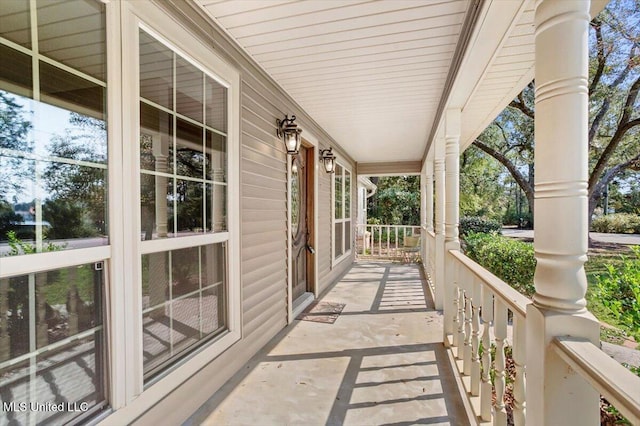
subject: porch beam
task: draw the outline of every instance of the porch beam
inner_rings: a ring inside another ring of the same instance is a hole
[[[398,162],[358,162],[356,169],[358,175],[375,176],[392,175],[417,175],[421,173],[422,165],[422,161],[402,161]]]
[[[583,265],[587,258],[588,238],[587,197],[588,159],[588,40],[590,1],[582,0],[561,1],[549,0],[537,0],[535,15],[535,78],[536,82],[535,105],[536,110],[535,131],[535,250],[537,262],[534,281],[536,292],[527,310],[527,424],[599,425],[599,395],[589,384],[565,363],[553,349],[551,342],[555,336],[568,336],[587,339],[597,345],[599,341],[599,326],[594,317],[587,311],[585,298],[587,282]]]

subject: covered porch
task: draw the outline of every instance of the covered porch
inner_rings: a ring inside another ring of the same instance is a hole
[[[245,365],[228,383],[189,418],[185,425],[246,425],[250,424],[359,425],[367,424],[392,425],[427,424],[458,425],[469,424],[453,371],[451,358],[442,344],[442,314],[435,309],[420,265],[362,261],[354,264],[332,287],[319,303],[342,303],[345,307],[332,324],[318,312],[312,321],[296,319]]]

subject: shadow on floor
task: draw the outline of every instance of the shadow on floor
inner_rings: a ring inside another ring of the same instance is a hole
[[[425,282],[417,265],[358,263],[326,294],[323,300],[346,303],[345,309],[334,325],[296,321],[284,330],[190,418],[184,425],[210,424],[215,425],[299,425],[392,425],[433,424],[466,425],[468,421],[442,340],[441,317],[424,291]]]

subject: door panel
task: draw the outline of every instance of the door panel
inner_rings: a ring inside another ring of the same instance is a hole
[[[301,146],[299,154],[292,159],[291,186],[291,222],[292,244],[292,300],[295,300],[309,290],[308,267],[311,262],[309,245],[310,243],[310,221],[309,194],[308,185],[313,180],[309,178],[308,154],[313,150]]]

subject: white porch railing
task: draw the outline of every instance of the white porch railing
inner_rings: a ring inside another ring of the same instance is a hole
[[[359,258],[398,259],[402,257],[401,249],[404,244],[404,238],[407,236],[420,236],[421,226],[403,225],[388,225],[358,224],[356,238],[356,252]]]
[[[507,404],[505,399],[507,382],[507,359],[505,355],[507,340],[511,340],[512,356],[515,369],[515,377],[513,383],[513,416],[515,425],[525,425],[525,365],[526,349],[525,345],[526,307],[530,300],[459,251],[449,251],[455,266],[457,284],[454,294],[453,306],[445,307],[453,310],[453,335],[449,343],[457,362],[459,373],[469,379],[463,381],[466,393],[470,396],[474,408],[480,412],[474,413],[483,421],[492,421],[496,425],[507,425]],[[493,388],[490,377],[490,371],[494,371],[495,403],[492,403]],[[494,366],[491,367],[490,353],[493,345],[495,345]]]
[[[453,335],[448,336],[448,344],[457,366],[459,374],[475,415],[480,422],[491,422],[495,425],[507,425],[507,402],[506,398],[508,369],[515,373],[513,380],[508,386],[512,387],[512,405],[514,425],[524,425],[526,416],[525,390],[526,329],[526,307],[531,301],[507,284],[459,251],[453,250],[447,253],[454,265],[456,285],[452,304],[444,308],[453,310]],[[587,340],[557,337],[552,341],[552,348],[569,366],[586,380],[633,424],[640,424],[640,379]],[[511,366],[507,366],[508,357],[504,354],[507,342],[511,343]],[[495,344],[495,354],[490,358],[491,346]],[[594,419],[594,424],[599,424],[599,419]],[[492,385],[491,374],[494,378]]]

